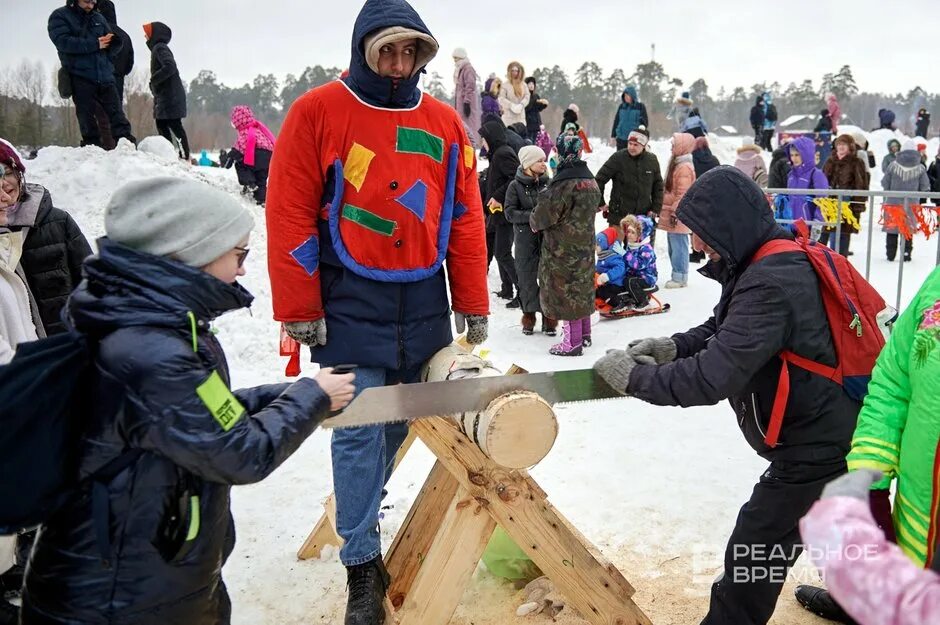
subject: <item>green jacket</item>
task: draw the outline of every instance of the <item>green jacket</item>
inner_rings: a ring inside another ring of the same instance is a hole
[[[891,480],[898,479],[893,514],[899,545],[912,560],[924,566],[936,549],[940,495],[940,361],[940,268],[936,268],[928,278],[908,308],[896,323],[891,338],[878,359],[854,436],[848,460],[849,469],[871,468],[883,471],[887,477],[875,488],[888,488]]]
[[[650,212],[658,214],[662,210],[664,191],[664,184],[658,159],[653,153],[647,151],[637,157],[632,157],[626,149],[616,152],[606,161],[595,177],[602,195],[607,182],[614,181],[608,204],[608,222],[612,225],[619,225],[621,219],[628,215],[646,215]]]
[[[571,321],[590,316],[594,311],[594,220],[601,195],[593,176],[586,164],[579,162],[559,170],[546,191],[540,194],[538,202],[530,216],[531,230],[543,233],[538,275],[540,288],[540,303],[545,316],[555,319]]]

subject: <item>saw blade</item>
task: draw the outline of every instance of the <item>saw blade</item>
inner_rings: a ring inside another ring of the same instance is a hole
[[[366,388],[339,414],[329,418],[322,423],[323,428],[340,428],[387,424],[435,416],[449,416],[482,411],[496,398],[515,391],[530,391],[537,394],[551,405],[595,400],[621,398],[623,394],[613,389],[592,369],[470,378],[449,381],[406,384]]]

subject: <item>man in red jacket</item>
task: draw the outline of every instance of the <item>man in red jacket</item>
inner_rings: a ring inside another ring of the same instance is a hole
[[[451,342],[451,304],[460,330],[466,324],[468,340],[475,345],[486,340],[489,306],[486,279],[486,246],[475,154],[456,110],[418,90],[419,77],[439,46],[414,9],[403,0],[367,0],[355,24],[349,76],[308,92],[292,105],[278,139],[271,166],[267,207],[269,262],[274,314],[293,338],[311,347],[314,361],[326,366],[349,362],[357,365],[356,389],[416,381],[421,367],[434,353]],[[378,520],[383,488],[407,429],[406,425],[338,430],[333,434],[332,453],[338,532],[345,541],[340,556],[348,571],[347,624],[383,623],[382,601],[390,579],[382,564]]]

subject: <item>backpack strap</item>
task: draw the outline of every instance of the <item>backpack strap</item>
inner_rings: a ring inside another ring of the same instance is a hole
[[[788,401],[790,386],[789,366],[791,363],[803,369],[830,379],[836,377],[836,369],[802,357],[789,350],[784,350],[779,355],[781,362],[781,370],[770,419],[764,441],[770,448],[777,445]],[[804,247],[797,242],[787,239],[775,239],[763,245],[752,257],[753,263],[773,255],[790,252],[805,252]],[[796,224],[798,228],[806,229],[806,223],[801,221]]]
[[[110,534],[110,504],[108,486],[111,481],[119,474],[136,462],[139,457],[145,452],[141,449],[135,448],[126,450],[95,472],[89,477],[91,484],[93,523],[95,532],[96,542],[105,568],[110,568],[111,545]]]

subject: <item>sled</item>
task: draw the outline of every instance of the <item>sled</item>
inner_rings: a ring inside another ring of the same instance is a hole
[[[631,317],[646,316],[660,314],[667,312],[671,309],[671,305],[667,303],[663,304],[654,294],[659,290],[657,285],[645,290],[651,299],[645,307],[639,309],[628,307],[617,310],[608,303],[599,299],[595,299],[595,305],[598,312],[602,318],[609,319],[619,319]]]

